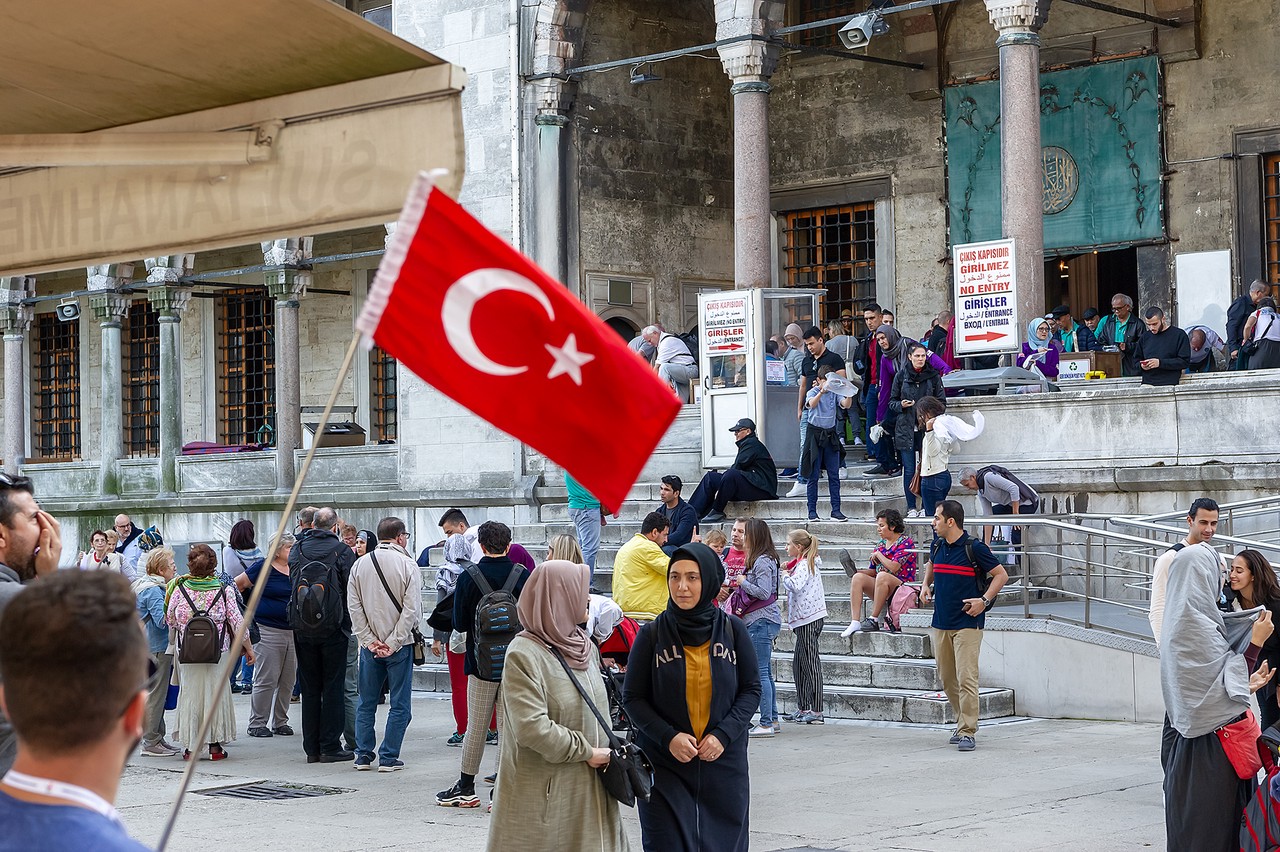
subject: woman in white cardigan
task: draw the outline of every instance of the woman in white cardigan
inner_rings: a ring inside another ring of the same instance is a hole
[[[788,594],[787,616],[789,628],[794,632],[793,671],[797,694],[797,711],[786,718],[793,723],[824,724],[823,705],[823,677],[819,648],[819,640],[827,613],[823,583],[819,571],[822,562],[818,554],[818,540],[803,529],[794,529],[787,536],[787,552],[789,559],[784,568],[781,581]]]

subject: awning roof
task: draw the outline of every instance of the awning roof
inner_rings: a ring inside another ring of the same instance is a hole
[[[58,133],[91,131],[442,64],[441,60],[326,0],[81,0],[42,0],[6,3],[0,47],[0,133]]]
[[[446,169],[441,188],[457,194],[464,163],[460,99],[465,73],[325,0],[43,0],[8,4],[0,34],[0,260],[0,274],[27,274],[367,226],[396,220],[412,178],[419,170]]]

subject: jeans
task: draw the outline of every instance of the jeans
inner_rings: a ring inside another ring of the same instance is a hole
[[[698,369],[696,365],[686,365],[670,363],[663,363],[658,365],[657,374],[662,380],[674,386],[676,395],[680,398],[681,402],[686,404],[690,402],[690,388],[692,381],[698,377]]]
[[[840,479],[839,469],[841,454],[831,446],[824,446],[813,460],[811,468],[811,477],[807,482],[807,500],[808,512],[811,516],[816,514],[819,481],[822,470],[826,470],[832,513],[840,512],[841,506]]]
[[[747,631],[757,655],[761,682],[760,725],[773,725],[778,719],[775,695],[775,688],[771,668],[771,656],[774,642],[779,634],[781,628],[781,624],[762,618],[747,626]]]
[[[801,411],[799,422],[799,437],[800,455],[802,458],[806,442],[809,416],[809,410],[806,405]],[[804,484],[809,481],[797,470],[796,482]]]
[[[872,444],[869,434],[871,428],[875,423],[876,409],[878,405],[878,385],[872,383],[866,387],[862,401],[865,419],[863,426],[863,440],[868,452],[872,452]]]
[[[359,652],[359,696],[356,723],[357,754],[372,757],[377,740],[375,729],[376,709],[384,677],[389,683],[390,689],[388,701],[389,709],[383,741],[378,753],[379,761],[384,764],[398,759],[405,732],[411,719],[412,657],[412,645],[406,645],[386,658],[379,658],[367,649],[361,648]]]
[[[600,541],[601,523],[601,510],[598,506],[594,508],[569,508],[568,513],[570,519],[574,524],[583,558],[590,571],[591,579],[593,579]]]
[[[947,470],[937,474],[921,478],[921,495],[925,517],[930,517],[934,515],[937,504],[946,499],[952,484],[951,474]]]
[[[917,454],[914,448],[900,451],[903,470],[902,475],[903,487],[908,511],[917,509],[917,500],[916,495],[910,491],[911,482],[914,477],[916,470]],[[923,483],[921,489],[923,495]]]
[[[342,751],[341,742],[344,726],[344,682],[346,678],[348,637],[340,632],[324,640],[302,640],[295,637],[301,692],[301,712],[303,747],[307,755],[333,754]]]
[[[237,660],[230,674],[230,684],[235,685],[239,677],[239,683],[250,685],[253,683],[254,673],[254,665],[246,663],[244,656],[242,654]]]

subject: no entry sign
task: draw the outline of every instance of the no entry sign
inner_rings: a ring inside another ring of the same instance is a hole
[[[986,242],[955,245],[953,249],[955,334],[954,353],[964,356],[1004,352],[1018,349],[1020,341],[1015,298],[1016,279],[1014,239],[1004,239]]]

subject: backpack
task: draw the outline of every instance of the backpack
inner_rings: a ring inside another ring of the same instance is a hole
[[[993,472],[1002,477],[1014,483],[1018,488],[1021,501],[1037,501],[1039,497],[1038,493],[1012,473],[1008,469],[998,465],[989,465],[979,470],[976,475],[980,487],[986,475]]]
[[[469,563],[465,569],[482,594],[476,607],[473,627],[470,635],[474,642],[474,654],[476,666],[475,676],[482,681],[501,682],[506,651],[512,639],[522,631],[517,611],[517,604],[514,589],[524,569],[518,565],[513,566],[503,586],[496,590],[489,584],[478,566]]]
[[[217,596],[207,609],[201,609],[187,591],[185,585],[179,585],[178,589],[189,605],[193,614],[178,636],[178,662],[185,664],[216,664],[221,660],[223,639],[225,635],[226,591],[227,587],[223,584]],[[220,623],[213,620],[209,613],[213,603],[222,600],[224,611],[224,621]]]
[[[672,335],[685,344],[693,358],[696,366],[699,362],[699,342],[698,327],[694,326],[690,331],[684,333]]]
[[[1276,763],[1276,749],[1280,742],[1280,731],[1273,727],[1263,732],[1258,741],[1258,749],[1266,775],[1263,782],[1259,784],[1244,811],[1239,837],[1241,852],[1278,852],[1280,848],[1280,768]]]
[[[887,616],[892,632],[901,632],[900,618],[902,614],[920,606],[920,590],[912,584],[902,583],[895,591],[889,603]]]
[[[978,590],[981,596],[985,596],[991,582],[986,570],[981,568],[975,557],[971,537],[966,539],[965,546],[966,556],[970,565],[974,570]],[[936,552],[940,538],[935,537],[930,546],[930,563],[934,562]]]
[[[292,593],[288,613],[290,627],[302,637],[308,639],[324,639],[334,634],[341,626],[344,612],[343,601],[345,594],[337,566],[316,560],[311,560],[302,565],[296,572],[291,572]]]

